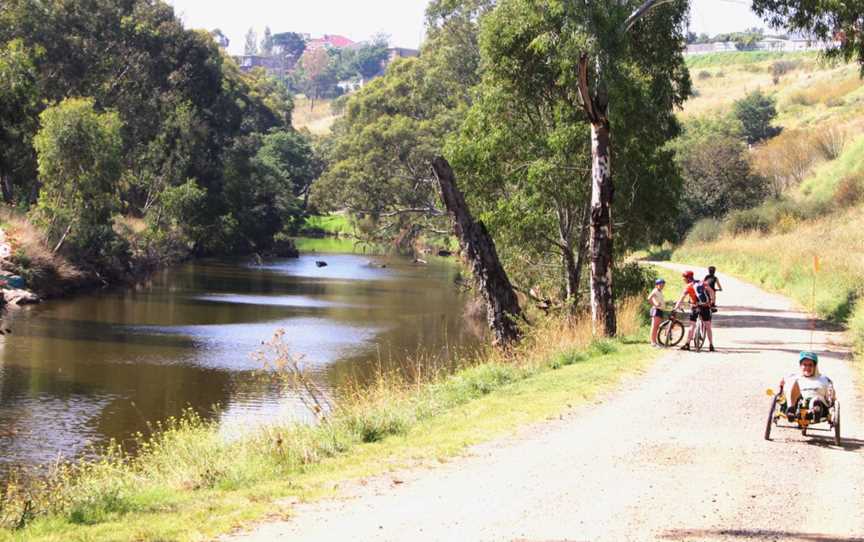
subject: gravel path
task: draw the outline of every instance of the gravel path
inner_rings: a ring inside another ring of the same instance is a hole
[[[521,431],[517,436],[472,448],[466,456],[441,466],[378,478],[337,500],[297,505],[292,520],[258,526],[254,531],[224,539],[234,541],[453,541],[550,541],[705,540],[864,541],[864,459],[861,404],[854,383],[854,372],[841,345],[842,335],[824,330],[814,332],[812,349],[820,353],[820,369],[834,380],[843,408],[843,447],[836,447],[827,432],[806,437],[791,429],[774,429],[771,442],[762,439],[769,400],[764,389],[776,386],[780,376],[797,370],[797,351],[811,348],[811,321],[787,300],[721,274],[724,290],[718,297],[721,310],[715,321],[718,353],[669,352],[643,377],[632,379],[598,407]],[[667,285],[667,300],[682,290],[677,284]]]

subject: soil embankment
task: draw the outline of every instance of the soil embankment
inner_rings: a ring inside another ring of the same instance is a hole
[[[811,320],[788,300],[729,277],[720,276],[725,289],[719,296],[721,311],[716,318],[718,353],[669,352],[642,377],[635,378],[594,408],[580,409],[558,420],[530,428],[511,438],[472,448],[468,455],[437,467],[397,473],[354,485],[338,500],[296,505],[291,520],[259,526],[253,532],[228,538],[233,541],[324,540],[591,540],[729,540],[864,541],[864,438],[861,402],[841,333],[823,329],[812,331]],[[781,376],[797,370],[797,354],[802,348],[819,352],[821,370],[833,379],[843,406],[843,447],[834,446],[829,433],[812,430],[806,438],[793,429],[774,429],[772,442],[762,439],[768,404],[764,389],[775,386]],[[679,291],[678,285],[669,284],[667,299]]]

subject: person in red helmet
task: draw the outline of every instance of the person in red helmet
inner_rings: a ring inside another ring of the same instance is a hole
[[[715,292],[710,286],[700,281],[695,281],[693,271],[686,271],[682,275],[685,285],[682,295],[676,304],[673,310],[678,310],[685,300],[689,300],[691,307],[690,320],[690,324],[687,341],[681,348],[683,350],[690,350],[690,343],[694,336],[697,320],[701,315],[705,328],[705,333],[709,342],[709,351],[714,352],[713,337],[711,322],[712,318],[711,307],[715,300]]]

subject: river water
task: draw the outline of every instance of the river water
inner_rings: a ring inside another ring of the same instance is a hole
[[[335,397],[348,381],[364,381],[387,367],[405,367],[405,358],[439,364],[470,352],[482,342],[477,329],[462,318],[465,300],[454,283],[460,270],[451,262],[437,260],[421,266],[405,258],[342,253],[314,254],[256,265],[243,263],[198,262],[162,272],[138,287],[84,295],[8,312],[0,325],[7,333],[0,337],[0,476],[11,467],[42,465],[58,459],[79,457],[112,438],[127,443],[136,431],[147,431],[147,423],[176,416],[189,406],[209,418],[217,418],[225,428],[247,428],[279,418],[306,416],[296,397],[261,376],[261,361],[254,356],[278,329],[284,330],[284,343],[301,358],[318,385]]]

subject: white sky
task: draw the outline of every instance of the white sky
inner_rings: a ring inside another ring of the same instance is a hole
[[[242,53],[246,33],[251,26],[261,38],[266,25],[275,33],[289,31],[309,33],[316,37],[325,34],[340,34],[356,41],[366,40],[378,32],[389,35],[393,46],[417,48],[423,37],[424,10],[429,0],[177,0],[168,0],[188,28],[221,29],[231,41],[229,51],[235,54]],[[754,26],[765,26],[749,9],[749,0],[691,0],[693,7],[691,19],[691,30],[697,33],[715,34],[741,30]]]

